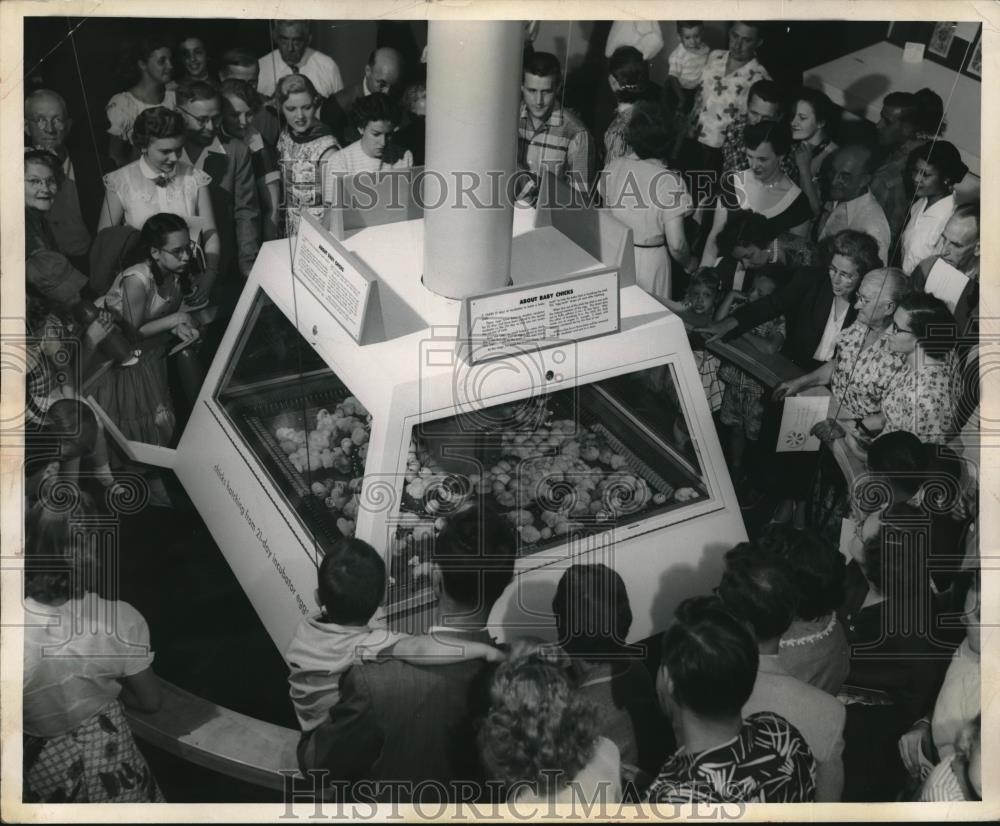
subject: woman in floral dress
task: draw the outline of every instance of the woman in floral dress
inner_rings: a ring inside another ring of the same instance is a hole
[[[882,411],[863,421],[866,430],[886,433],[901,430],[913,433],[926,443],[943,444],[952,437],[958,372],[954,344],[955,321],[944,302],[929,293],[915,293],[902,300],[894,315],[888,344],[891,349],[906,356],[906,367],[895,376],[882,400]]]
[[[340,147],[330,128],[319,120],[320,97],[308,77],[301,74],[291,74],[278,81],[275,96],[284,126],[278,140],[277,149],[284,182],[285,214],[285,236],[291,237],[297,234],[301,208],[305,208],[318,217],[322,211],[323,165]]]

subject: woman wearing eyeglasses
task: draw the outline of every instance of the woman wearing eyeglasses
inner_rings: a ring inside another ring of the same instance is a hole
[[[902,300],[894,313],[888,340],[889,349],[906,357],[905,369],[897,373],[882,399],[882,411],[861,420],[862,433],[905,431],[913,433],[926,443],[943,444],[954,435],[953,420],[957,387],[957,364],[955,356],[955,319],[943,301],[928,293],[913,293]]]
[[[208,186],[212,179],[208,174],[192,166],[184,159],[185,123],[181,113],[160,106],[140,112],[133,129],[133,141],[142,154],[138,160],[108,174],[104,178],[106,194],[97,231],[124,224],[141,230],[148,218],[161,213],[172,213],[184,219],[187,226],[197,226],[202,234],[206,264],[205,270],[192,286],[193,292],[187,299],[190,306],[198,306],[206,301],[218,271],[220,247]]]
[[[185,280],[193,259],[193,248],[188,227],[184,219],[176,214],[162,213],[151,216],[143,225],[135,264],[126,268],[116,278],[103,300],[104,307],[124,322],[142,351],[138,364],[109,372],[94,390],[95,399],[128,439],[159,445],[168,445],[173,433],[174,413],[167,381],[166,352],[179,343],[191,343],[200,336],[193,318],[181,309]],[[195,358],[189,348],[178,352],[178,358]]]

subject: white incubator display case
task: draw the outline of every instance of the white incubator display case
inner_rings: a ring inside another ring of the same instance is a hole
[[[317,296],[292,274],[288,241],[264,244],[171,463],[279,648],[285,647],[300,617],[315,610],[315,570],[325,551],[343,535],[369,541],[384,556],[389,580],[385,601],[376,620],[408,629],[427,627],[431,620],[431,552],[436,537],[456,511],[476,503],[503,515],[517,534],[518,556],[515,580],[495,607],[491,621],[499,636],[551,634],[551,599],[561,571],[575,562],[603,562],[617,569],[626,582],[635,616],[631,639],[643,638],[666,626],[680,597],[716,583],[723,551],[746,536],[696,367],[681,321],[633,283],[621,286],[619,332],[471,364],[457,333],[461,303],[432,294],[421,284],[422,220],[365,228],[343,242],[379,277],[382,333],[373,343],[358,344]],[[553,226],[531,228],[514,239],[513,264],[541,249],[563,267],[558,276],[608,268]]]

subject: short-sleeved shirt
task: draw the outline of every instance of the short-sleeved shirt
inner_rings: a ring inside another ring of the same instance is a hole
[[[883,262],[887,262],[891,238],[891,232],[888,220],[883,209],[869,190],[849,201],[825,203],[817,223],[817,239],[822,240],[847,229],[867,233],[875,239],[878,246],[879,256]]]
[[[163,102],[156,104],[151,104],[140,100],[129,91],[122,92],[112,96],[105,108],[109,123],[108,134],[122,139],[127,142],[131,142],[133,126],[137,117],[142,111],[159,106],[172,110],[176,108],[175,92],[169,89],[165,91]]]
[[[668,224],[690,214],[693,204],[682,175],[665,167],[662,163],[648,159],[642,160],[632,155],[612,161],[605,168],[599,184],[604,204],[621,222],[632,229],[636,248],[636,279],[639,286],[656,297],[669,298],[671,274],[669,257],[665,248],[664,236]]]
[[[360,140],[358,140],[331,156],[326,164],[325,175],[349,175],[361,172],[376,173],[411,168],[413,164],[413,157],[410,151],[406,150],[401,158],[395,162],[388,164],[380,158],[371,157],[364,152]]]
[[[693,756],[683,746],[665,763],[647,793],[647,799],[656,802],[678,803],[759,802],[771,803],[788,802],[811,802],[815,795],[815,760],[801,734],[784,717],[768,712],[762,712],[748,716],[736,738]]]
[[[880,413],[883,399],[890,385],[905,365],[906,357],[889,349],[888,345],[889,331],[884,332],[870,347],[862,349],[869,328],[860,321],[855,321],[851,326],[839,334],[836,344],[836,354],[838,362],[831,379],[831,392],[838,399],[856,416],[865,416]]]
[[[948,195],[928,207],[926,198],[918,199],[910,209],[910,216],[901,236],[902,258],[902,269],[909,276],[923,260],[936,252],[941,233],[955,209],[955,200],[953,195]]]
[[[914,369],[903,369],[894,376],[885,393],[882,404],[882,409],[886,420],[883,432],[906,431],[917,435],[923,442],[943,444],[954,435],[953,416],[956,397],[956,368],[954,360],[936,361],[925,359]]]
[[[564,179],[574,187],[583,190],[589,188],[594,168],[594,147],[587,128],[579,118],[568,110],[558,107],[554,108],[547,121],[536,128],[526,108],[522,103],[518,127],[518,161],[521,167],[528,169],[535,174],[549,173]]]
[[[302,61],[298,66],[298,72],[306,76],[322,97],[328,97],[342,90],[344,86],[340,70],[336,62],[327,55],[307,46]],[[283,60],[280,50],[276,49],[258,60],[259,70],[257,91],[266,98],[273,97],[278,80],[293,73],[293,69]]]
[[[186,219],[198,217],[199,190],[212,182],[211,176],[182,159],[177,162],[174,175],[165,186],[156,185],[158,174],[146,161],[145,157],[133,162],[104,176],[105,188],[119,197],[124,209],[123,223],[141,230],[146,220],[158,213],[172,213]]]
[[[705,146],[718,149],[722,147],[724,131],[738,116],[746,112],[750,87],[760,79],[770,79],[770,75],[755,58],[728,75],[725,73],[729,55],[729,50],[716,50],[711,52],[703,72],[698,105],[690,136]]]
[[[689,49],[681,42],[668,57],[668,69],[669,75],[677,77],[682,88],[691,90],[696,89],[701,85],[702,73],[708,61],[710,51],[707,44],[702,44],[700,48],[693,51]]]
[[[105,600],[95,594],[90,593],[57,606],[40,603],[29,597],[25,598],[24,683],[23,730],[27,734],[49,739],[68,733],[117,698],[121,691],[120,679],[138,674],[150,667],[153,661],[148,625],[140,613],[127,602]]]
[[[339,684],[340,678],[353,663],[377,658],[379,653],[394,645],[405,636],[383,629],[372,629],[367,626],[347,626],[323,621],[318,614],[303,619],[298,626],[285,656],[290,669],[290,696],[303,731],[310,731],[324,722],[330,709],[340,700]]]

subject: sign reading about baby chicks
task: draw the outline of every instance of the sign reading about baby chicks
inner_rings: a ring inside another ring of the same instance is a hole
[[[355,255],[334,238],[313,216],[303,210],[291,264],[294,277],[307,288],[359,345],[384,340],[384,329],[380,305],[377,276]]]
[[[615,333],[620,327],[619,283],[617,269],[608,269],[565,278],[543,284],[534,283],[529,287],[514,287],[467,298],[463,306],[463,328],[470,346],[470,362],[475,363],[522,353],[529,347],[545,348]]]

